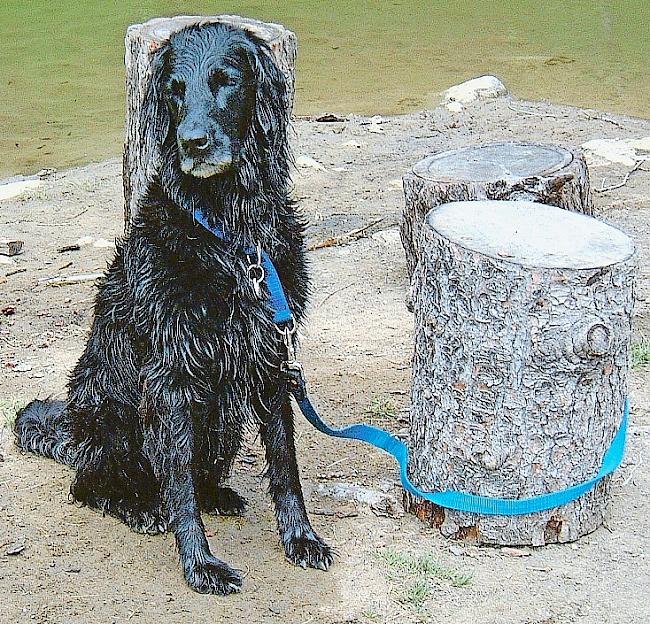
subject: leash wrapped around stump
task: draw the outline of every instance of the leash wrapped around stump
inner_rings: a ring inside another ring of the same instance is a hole
[[[621,231],[587,216],[534,202],[483,201],[449,203],[431,210],[424,221],[419,246],[419,260],[414,275],[415,342],[410,433],[410,477],[421,490],[451,489],[495,498],[520,499],[563,490],[594,477],[621,426],[626,394],[636,258],[632,241]],[[533,544],[572,541],[601,525],[610,483],[606,477],[572,503],[528,515],[507,517],[479,515],[443,508],[407,494],[407,504],[418,516],[439,527],[444,535],[491,544]]]

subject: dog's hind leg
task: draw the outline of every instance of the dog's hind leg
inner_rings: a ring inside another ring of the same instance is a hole
[[[81,402],[79,388],[72,393],[68,411],[68,424],[77,447],[76,475],[70,489],[71,495],[76,501],[119,519],[136,532],[151,534],[165,532],[167,523],[161,509],[158,483],[150,465],[142,450],[142,433],[138,426],[137,411],[131,406],[112,400],[95,397],[95,404]]]
[[[169,390],[179,384],[166,384],[159,376],[154,382],[145,386],[141,408],[141,413],[145,421],[144,450],[160,483],[163,504],[167,512],[170,526],[174,533],[186,581],[191,588],[200,593],[227,594],[240,590],[242,579],[238,572],[211,554],[200,515],[200,509],[196,498],[192,467],[193,463],[194,434],[188,399],[182,390]],[[151,387],[156,387],[158,391],[152,391]]]
[[[201,510],[211,515],[234,516],[242,516],[246,510],[247,504],[246,499],[244,498],[231,488],[226,486],[217,486],[207,479],[202,486],[197,486],[197,496]]]
[[[333,560],[333,551],[313,530],[308,518],[303,497],[296,457],[293,435],[294,433],[293,414],[286,388],[280,388],[272,409],[262,418],[261,435],[266,451],[266,457],[268,468],[269,488],[275,507],[277,523],[280,536],[287,558],[292,562],[304,568],[309,567],[327,570]]]

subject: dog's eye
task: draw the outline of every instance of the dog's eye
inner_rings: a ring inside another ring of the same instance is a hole
[[[184,97],[185,91],[185,85],[181,80],[173,79],[168,82],[167,86],[167,90],[169,94],[176,98],[180,98]]]
[[[221,70],[216,70],[210,75],[209,80],[209,84],[212,91],[216,93],[219,89],[225,86],[232,86],[235,84],[235,80],[225,72]]]

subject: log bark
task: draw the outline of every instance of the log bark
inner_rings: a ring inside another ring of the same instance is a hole
[[[256,35],[269,44],[278,65],[287,76],[287,108],[291,112],[295,93],[295,66],[297,51],[297,35],[278,24],[261,22],[233,15],[213,16],[179,16],[171,18],[156,18],[142,24],[136,24],[129,27],[125,36],[126,94],[126,105],[125,139],[123,159],[123,182],[125,201],[125,225],[127,229],[137,210],[137,204],[145,189],[148,177],[154,172],[158,164],[159,153],[157,142],[150,132],[150,125],[142,114],[143,102],[151,75],[151,64],[153,53],[177,31],[191,24],[221,22],[242,28]]]
[[[432,155],[419,162],[403,178],[405,205],[401,227],[401,236],[406,255],[408,275],[412,276],[418,257],[417,249],[420,226],[429,210],[446,202],[473,200],[529,200],[591,215],[593,211],[587,167],[583,155],[578,151],[570,151],[561,147],[524,143],[501,143],[467,147]],[[411,300],[406,303],[411,310]]]
[[[415,336],[410,434],[410,477],[424,491],[456,490],[493,497],[519,499],[555,491],[586,481],[596,474],[621,421],[626,397],[636,255],[632,241],[622,232],[593,218],[537,203],[513,201],[476,201],[445,204],[429,212],[423,224],[419,260],[414,274]],[[447,510],[407,495],[406,507],[450,537],[470,539],[482,544],[535,545],[574,540],[601,525],[610,483],[607,478],[577,500],[557,509],[515,517],[485,516]]]

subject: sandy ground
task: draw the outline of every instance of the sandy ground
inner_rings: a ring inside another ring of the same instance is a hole
[[[271,506],[265,491],[262,454],[254,439],[238,462],[231,482],[251,501],[245,518],[204,518],[212,550],[246,572],[243,593],[225,598],[194,594],[183,582],[171,536],[151,537],[134,534],[117,521],[67,502],[71,471],[46,460],[17,453],[8,426],[13,406],[34,397],[63,395],[67,374],[80,353],[89,326],[93,287],[89,283],[55,288],[44,285],[43,278],[103,270],[111,256],[110,243],[123,228],[120,163],[117,159],[45,177],[43,185],[15,199],[0,201],[0,236],[15,236],[25,241],[25,252],[0,268],[0,308],[15,306],[15,314],[0,315],[0,454],[0,622],[82,623],[251,622],[315,623],[430,622],[486,624],[641,624],[650,620],[650,539],[648,532],[650,473],[650,368],[635,367],[631,380],[631,431],[625,464],[616,476],[605,527],[571,545],[548,546],[514,557],[501,550],[450,542],[400,509],[401,496],[394,465],[378,451],[321,436],[298,417],[298,451],[308,505],[315,527],[336,547],[339,555],[330,573],[295,568],[285,561],[277,539]],[[303,357],[315,401],[329,420],[340,424],[364,419],[396,431],[405,428],[409,386],[412,318],[403,305],[407,287],[403,254],[396,229],[403,201],[400,175],[427,153],[474,143],[521,139],[575,146],[596,138],[635,139],[650,136],[650,122],[564,107],[499,98],[454,114],[441,109],[382,120],[380,134],[362,118],[352,117],[339,124],[297,120],[293,142],[299,165],[295,175],[295,195],[310,221],[310,243],[381,220],[353,243],[310,252],[315,291],[303,340]],[[650,165],[643,166],[618,189],[594,195],[600,217],[623,228],[637,241],[640,257],[636,335],[650,335]],[[622,182],[631,165],[592,159],[590,171],[593,187]],[[417,557],[425,555],[438,564],[433,573],[418,572]],[[59,252],[58,248],[89,236],[79,251]]]

